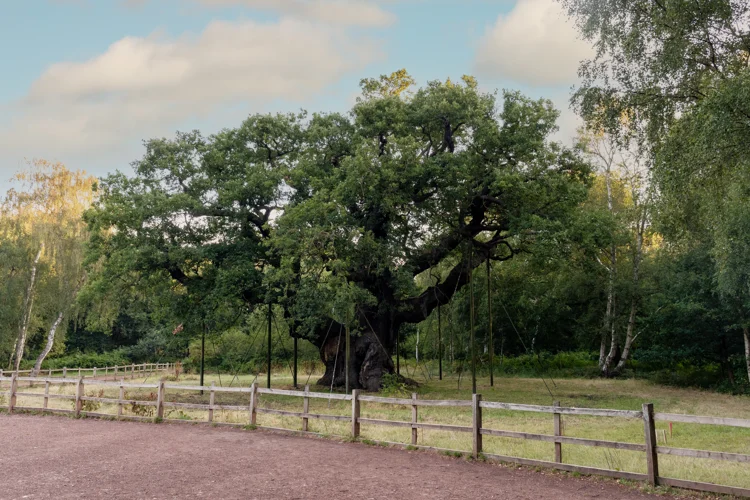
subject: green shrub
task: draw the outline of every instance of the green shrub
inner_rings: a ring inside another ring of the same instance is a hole
[[[384,374],[381,380],[381,394],[384,396],[393,396],[406,397],[410,395],[410,390],[403,377],[394,373],[392,374]]]
[[[495,360],[496,373],[509,375],[532,376],[537,376],[541,374],[547,374],[559,377],[587,377],[598,376],[598,357],[589,352],[560,352],[554,354],[544,352],[536,354],[527,354]]]
[[[115,366],[131,365],[131,360],[127,358],[122,350],[117,350],[104,353],[74,353],[62,357],[45,359],[41,369],[58,369],[66,367],[71,368],[87,368]],[[29,367],[33,366],[33,361],[30,361]]]

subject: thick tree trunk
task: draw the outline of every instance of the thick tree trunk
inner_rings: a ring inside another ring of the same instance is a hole
[[[382,376],[394,372],[394,366],[391,356],[374,332],[367,330],[356,336],[352,335],[349,374],[350,387],[354,389],[363,389],[367,391],[376,391],[380,389]],[[320,349],[321,357],[326,369],[324,376],[318,381],[319,385],[344,387],[346,378],[346,367],[345,360],[346,356],[344,335],[343,330],[340,335],[330,335]]]
[[[383,375],[395,372],[392,356],[395,352],[398,332],[402,324],[416,324],[426,319],[437,306],[447,304],[454,293],[469,281],[465,261],[457,264],[440,283],[426,289],[418,296],[402,299],[395,297],[390,276],[381,276],[360,285],[369,290],[377,299],[377,306],[367,306],[357,307],[359,334],[352,334],[351,342],[349,379],[351,388],[364,389],[368,391],[376,391],[381,388]],[[334,325],[328,336],[328,325],[320,327],[310,341],[320,349],[321,358],[326,368],[325,374],[318,382],[323,385],[342,387],[346,382],[345,363],[346,354],[343,325]],[[477,253],[471,263],[473,269],[481,265],[488,257],[488,253]]]
[[[42,244],[32,265],[30,281],[27,290],[25,302],[24,314],[21,327],[17,341],[15,355],[15,364],[14,369],[18,372],[23,357],[27,334],[28,328],[30,321],[33,304],[33,295],[38,263],[41,257],[44,248]]]
[[[54,344],[55,336],[56,331],[63,319],[63,312],[60,312],[57,318],[50,329],[47,336],[47,341],[45,347],[40,354],[37,359],[31,375],[32,376],[37,376],[37,375],[41,369],[41,366],[44,360],[51,350]]]
[[[748,374],[748,379],[750,382],[750,330],[748,326],[744,326],[743,329],[744,344],[745,348],[746,366]]]

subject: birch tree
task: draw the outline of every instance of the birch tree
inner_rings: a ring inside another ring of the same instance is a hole
[[[603,200],[610,219],[609,238],[595,258],[607,276],[606,292],[607,296],[600,341],[599,368],[603,375],[611,376],[621,372],[630,356],[633,343],[637,336],[635,331],[640,295],[639,291],[641,266],[644,249],[644,236],[648,227],[652,190],[649,180],[650,172],[645,156],[634,141],[618,140],[605,132],[581,131],[581,144],[596,168],[604,186]],[[627,324],[624,339],[618,328],[618,300],[619,291],[618,280],[620,272],[630,274],[630,295]]]
[[[687,2],[623,2],[619,0],[561,0],[583,36],[597,46],[596,57],[581,64],[582,83],[572,100],[586,120],[616,134],[622,129],[620,117],[625,109],[640,124],[642,144],[654,153],[654,180],[659,189],[662,221],[672,241],[695,246],[707,244],[713,248],[715,280],[719,294],[735,309],[735,320],[725,327],[743,333],[749,380],[750,374],[750,297],[747,274],[747,227],[744,221],[750,175],[750,151],[747,147],[750,129],[750,4],[745,0],[703,0]]]
[[[36,255],[25,270],[19,267],[13,273],[26,283],[16,338],[9,364],[15,370],[19,370],[30,338],[41,327],[47,332],[45,345],[35,365],[36,372],[44,359],[53,348],[57,334],[66,317],[71,315],[76,295],[85,279],[83,268],[83,244],[89,237],[81,215],[93,202],[96,180],[81,171],[70,172],[64,165],[43,160],[35,160],[28,163],[26,168],[14,176],[14,187],[9,190],[2,202],[2,226],[0,236],[5,246],[15,245],[23,253]]]

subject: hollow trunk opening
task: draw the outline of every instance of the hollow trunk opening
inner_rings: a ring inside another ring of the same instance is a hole
[[[367,391],[376,391],[381,388],[383,374],[394,373],[395,368],[390,354],[380,340],[371,330],[367,330],[351,337],[349,377],[350,387],[354,389],[363,389]],[[343,330],[340,335],[330,336],[320,348],[321,359],[325,366],[325,374],[319,379],[317,383],[325,386],[344,387],[346,378],[345,347],[345,340]]]

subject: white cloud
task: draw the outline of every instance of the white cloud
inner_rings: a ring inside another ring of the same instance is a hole
[[[506,79],[537,86],[550,86],[574,83],[577,78],[577,69],[580,61],[593,55],[593,50],[588,43],[580,39],[573,25],[556,0],[520,0],[509,14],[499,16],[495,24],[485,34],[480,43],[475,62],[475,72],[482,77]]]
[[[244,109],[278,99],[301,103],[320,93],[347,73],[361,71],[378,53],[368,41],[329,27],[297,20],[283,19],[277,23],[263,24],[251,21],[235,22],[211,22],[200,35],[167,39],[157,34],[144,38],[127,37],[116,42],[100,55],[84,62],[63,62],[52,65],[33,84],[23,101],[3,111],[7,121],[0,120],[0,150],[15,157],[45,155],[64,159],[69,156],[94,155],[118,149],[130,149],[142,139],[158,135],[171,135],[175,127],[186,121],[209,118],[215,113],[238,107]]]
[[[236,6],[269,11],[277,13],[283,16],[335,25],[370,27],[381,27],[391,25],[395,20],[395,16],[381,8],[378,4],[388,0],[191,0],[196,4],[206,7],[232,7]],[[120,0],[122,5],[129,7],[139,7],[148,2],[148,0]]]

